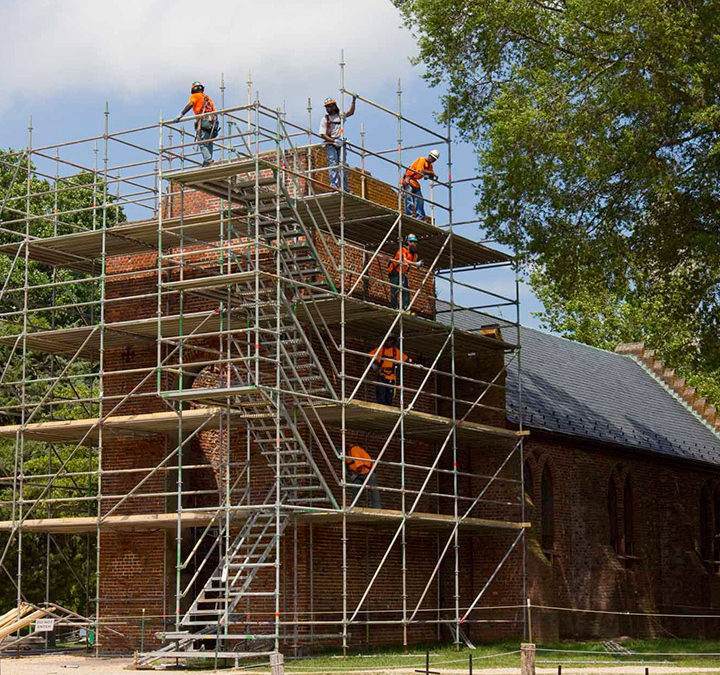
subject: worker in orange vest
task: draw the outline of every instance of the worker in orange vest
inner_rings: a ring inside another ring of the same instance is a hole
[[[353,497],[358,493],[372,467],[373,463],[369,455],[362,447],[355,445],[349,450],[345,460],[349,476],[349,482],[352,483]],[[377,486],[377,468],[367,479],[366,495],[369,491],[370,497],[370,507],[378,509],[382,508],[381,503],[381,498]]]
[[[413,207],[415,212],[415,217],[421,220],[425,220],[424,202],[419,181],[423,179],[428,179],[435,178],[435,173],[433,167],[434,162],[439,158],[439,151],[434,148],[427,157],[420,157],[415,160],[406,171],[401,182],[401,188],[406,192],[405,199],[405,213],[409,216],[413,216]]]
[[[407,273],[410,266],[418,266],[422,263],[418,259],[417,244],[418,240],[415,234],[408,234],[405,245],[400,248],[396,253],[393,259],[388,262],[388,279],[391,285],[391,307],[396,310],[399,306],[398,296],[402,293],[402,309],[407,310],[409,305],[410,299],[408,276]]]
[[[194,115],[206,115],[195,120],[196,141],[203,160],[202,166],[212,165],[213,145],[212,139],[216,138],[219,132],[219,122],[216,114],[206,114],[215,113],[216,109],[211,98],[204,93],[204,85],[196,80],[191,87],[191,94],[187,104],[180,114],[172,122],[179,122],[184,115],[192,109]]]
[[[373,359],[373,370],[377,371],[376,398],[377,404],[392,406],[397,378],[396,373],[397,366],[400,361],[407,362],[412,362],[397,346],[397,340],[395,335],[390,335],[383,344],[368,353]]]

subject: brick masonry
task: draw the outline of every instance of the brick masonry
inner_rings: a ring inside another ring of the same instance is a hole
[[[527,541],[527,589],[523,589],[521,547],[509,557],[464,627],[473,641],[522,635],[524,597],[537,606],[678,613],[704,612],[719,605],[720,589],[717,576],[698,555],[700,491],[718,472],[705,467],[661,460],[657,457],[535,432],[525,446],[531,486],[526,497],[527,515],[533,526]],[[104,651],[136,649],[140,638],[140,610],[147,611],[146,644],[152,644],[154,630],[173,625],[176,551],[186,556],[201,532],[185,530],[179,548],[173,532],[102,533],[100,544],[100,611],[125,638],[101,635]],[[312,619],[327,622],[313,630],[332,636],[313,640],[313,645],[338,644],[343,600],[341,527],[290,525],[281,547],[281,621]],[[395,545],[359,614],[369,625],[350,627],[351,647],[402,642],[403,626],[384,623],[402,620],[402,567],[406,566],[406,602],[411,611],[420,598],[449,532],[408,529],[404,562],[401,546]],[[425,623],[408,627],[407,642],[447,641],[451,635],[436,620],[454,617],[455,597],[462,609],[473,601],[511,542],[514,535],[491,530],[478,536],[458,536],[458,570],[453,563],[454,541],[417,614]],[[672,633],[717,636],[719,623],[653,620],[533,609],[533,639]],[[149,254],[115,258],[108,262],[108,321],[156,316],[157,257]],[[118,412],[146,412],[165,409],[154,393],[158,383],[146,374],[156,365],[157,351],[153,340],[106,350],[105,392],[109,402],[141,383],[137,393]],[[247,450],[241,428],[221,445],[218,431],[204,431],[185,449],[184,464],[207,466],[184,472],[185,507],[211,506],[220,500],[218,463],[221,451],[240,463]],[[367,587],[395,530],[352,526],[348,530],[348,567],[347,605],[352,612]],[[146,469],[159,463],[176,444],[159,436],[150,439],[106,439],[103,455],[104,469]],[[174,511],[177,474],[169,470],[148,480],[137,491],[145,496],[128,499],[118,509],[119,514]],[[456,459],[446,450],[438,467],[451,472],[455,461],[460,472],[491,474],[507,456],[509,449],[485,443],[458,447]],[[475,517],[517,519],[521,497],[516,482],[496,482],[472,513]],[[633,555],[611,543],[608,503],[609,476],[615,476],[618,493],[615,516],[621,533],[625,523],[623,480],[632,482]],[[213,274],[220,268],[222,252],[187,246],[182,260],[163,270],[164,279]],[[502,355],[489,351],[457,364],[460,373],[488,382],[502,366]],[[383,280],[388,258],[380,255],[356,295],[383,305],[390,301]],[[186,214],[219,209],[219,200],[186,189],[168,205],[168,215]],[[105,513],[144,477],[142,472],[119,474],[103,479]],[[541,475],[546,466],[552,483],[554,537],[551,550],[543,551]],[[350,188],[379,202],[395,206],[396,193],[369,176],[350,171]],[[485,396],[486,407],[473,413],[472,420],[499,425],[505,424],[502,380]],[[388,446],[378,477],[381,488],[399,485],[401,448],[397,441]],[[250,446],[253,497],[263,494],[272,476],[265,459]],[[353,283],[365,263],[367,252],[351,243],[346,246],[347,283]],[[420,465],[431,464],[437,448],[417,439],[407,443],[404,452]],[[367,362],[361,354],[375,346],[356,339],[347,344],[359,353],[347,355],[348,373],[359,375]],[[360,443],[375,457],[384,440],[372,433],[349,431],[347,444]],[[429,317],[435,316],[433,279],[423,285],[417,312]],[[257,627],[274,620],[274,608],[266,602],[253,606],[247,621]],[[417,508],[422,511],[453,513],[452,500],[426,495]],[[459,476],[458,493],[469,498],[482,489],[483,479]],[[447,405],[427,395],[418,400],[419,410],[449,415]],[[338,250],[328,238],[315,243],[329,269]],[[311,628],[303,627],[298,638],[286,641],[285,649],[307,650]],[[213,301],[187,296],[184,311],[215,308]],[[454,489],[450,472],[435,479],[434,492],[448,494]],[[411,468],[405,474],[409,489],[420,488],[425,472]],[[447,395],[450,382],[439,375],[427,391]],[[474,384],[458,383],[458,396],[472,401],[477,394]],[[383,507],[400,508],[400,495],[383,491]],[[517,478],[519,467],[515,456],[499,477]],[[310,161],[315,166],[324,167],[324,153],[315,148]],[[209,367],[193,386],[221,374]],[[178,312],[177,298],[169,298],[162,311]],[[410,284],[417,289],[423,272],[411,272]],[[374,399],[371,383],[360,392],[361,398]],[[325,478],[332,483],[332,473],[318,456]],[[410,369],[406,375],[411,386],[420,380]],[[184,570],[181,581],[187,583],[195,570]],[[322,171],[316,175],[317,185],[328,180]],[[200,344],[195,357],[207,358]],[[112,374],[130,368],[146,371]]]
[[[627,612],[686,614],[716,614],[720,605],[720,577],[702,561],[700,551],[701,495],[704,485],[717,486],[718,470],[703,465],[664,459],[652,454],[534,432],[525,446],[532,486],[527,497],[532,530],[528,545],[529,596],[534,605]],[[718,639],[720,620],[656,618],[536,610],[534,621],[536,638],[607,637],[623,635],[704,637]],[[546,466],[550,473],[554,500],[554,541],[550,554],[542,552],[542,473]],[[626,510],[631,523],[631,545],[624,543]],[[625,502],[624,481],[630,484],[629,503]],[[614,545],[610,522],[614,522],[618,540]],[[615,514],[609,506],[611,493],[615,498]],[[615,490],[609,490],[612,477]]]

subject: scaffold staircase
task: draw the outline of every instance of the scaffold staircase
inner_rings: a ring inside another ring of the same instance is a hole
[[[336,400],[337,396],[304,329],[297,318],[297,305],[329,297],[327,288],[335,288],[284,186],[273,180],[280,190],[270,191],[257,184],[236,186],[233,200],[246,208],[250,221],[256,219],[258,230],[267,245],[277,249],[276,263],[284,282],[280,285],[276,275],[258,274],[247,268],[248,260],[238,261],[247,271],[232,276],[229,296],[232,309],[222,310],[275,337],[258,345],[266,362],[275,362],[273,382],[268,381],[269,373],[256,368],[252,359],[238,359],[228,371],[218,374],[217,387],[165,392],[165,398],[230,406],[242,416],[255,446],[273,471],[274,485],[233,537],[232,530],[238,528],[233,519],[221,520],[217,537],[231,541],[183,616],[176,631],[165,633],[166,645],[159,650],[142,655],[138,663],[146,664],[163,657],[193,657],[199,641],[213,639],[219,642],[212,652],[236,656],[271,653],[280,637],[276,620],[255,622],[252,618],[254,603],[276,606],[280,599],[275,577],[280,540],[289,520],[289,511],[282,507],[339,508],[298,427],[298,407],[317,398]],[[186,286],[192,292],[222,301],[228,300],[227,287],[218,289],[214,282],[217,277],[207,277],[207,286],[201,278]],[[247,345],[233,344],[234,350],[240,357]],[[212,549],[198,567],[206,568]]]

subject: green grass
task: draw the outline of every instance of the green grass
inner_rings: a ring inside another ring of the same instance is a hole
[[[505,641],[477,645],[477,649],[471,651],[465,647],[459,650],[452,645],[412,646],[406,653],[397,648],[375,649],[361,652],[353,651],[344,660],[339,652],[330,652],[297,660],[286,660],[286,669],[300,674],[307,672],[328,673],[341,673],[352,669],[362,670],[390,668],[419,669],[424,668],[426,647],[430,650],[430,670],[467,670],[468,656],[472,652],[474,669],[497,668],[520,668],[519,641]],[[558,663],[571,667],[585,666],[590,667],[597,664],[670,665],[686,667],[720,667],[720,657],[694,655],[708,652],[720,654],[720,641],[711,641],[676,639],[627,640],[622,646],[635,653],[628,655],[617,655],[608,653],[599,641],[566,641],[550,644],[538,644],[537,661],[539,667],[556,667]],[[671,656],[676,653],[690,654],[687,656]],[[517,652],[510,655],[504,652]]]

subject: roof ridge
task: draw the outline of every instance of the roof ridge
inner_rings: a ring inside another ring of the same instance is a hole
[[[615,352],[622,357],[633,361],[700,422],[713,433],[716,438],[720,439],[720,416],[715,406],[708,404],[706,399],[699,396],[695,388],[687,386],[685,379],[677,376],[674,370],[665,367],[664,363],[656,357],[655,351],[647,349],[642,341],[634,343],[621,343],[616,346]]]

